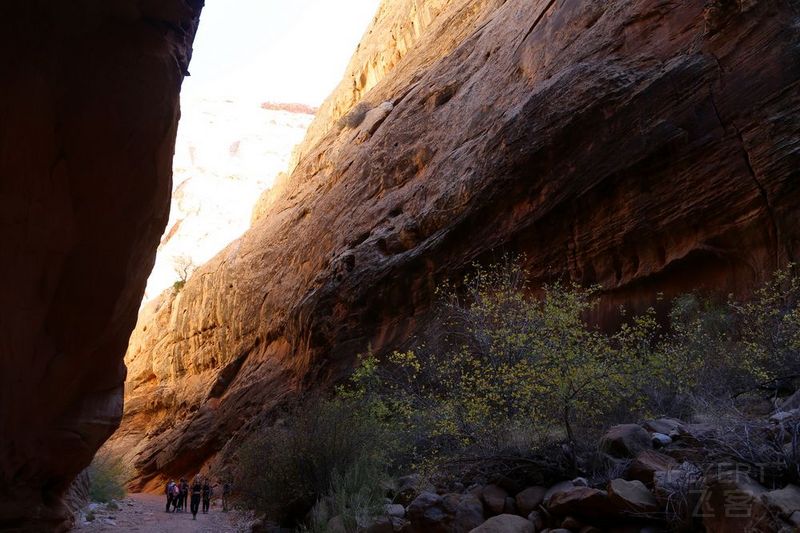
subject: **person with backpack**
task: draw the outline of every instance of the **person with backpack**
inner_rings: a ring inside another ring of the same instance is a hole
[[[166,499],[166,507],[165,511],[170,513],[170,507],[173,502],[173,488],[175,484],[173,480],[170,480],[167,484],[165,489]]]
[[[191,487],[191,511],[193,516],[193,520],[196,520],[196,515],[198,511],[200,503],[202,491],[202,486],[200,481],[199,476],[195,476],[194,481]]]
[[[188,482],[185,478],[181,480],[181,509],[185,512],[187,508],[187,502],[189,491],[189,486]]]
[[[210,501],[212,494],[212,488],[209,479],[205,478],[202,485],[202,510],[203,514],[207,514],[209,510],[210,505]]]
[[[222,501],[223,513],[228,511],[229,500],[231,493],[232,488],[230,482],[226,480],[223,484],[222,493]]]
[[[181,494],[180,487],[179,483],[173,483],[172,491],[173,497],[173,512],[177,512],[181,499]]]

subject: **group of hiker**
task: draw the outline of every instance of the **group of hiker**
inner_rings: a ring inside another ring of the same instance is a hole
[[[166,512],[186,512],[188,499],[190,506],[190,510],[195,520],[202,500],[202,511],[205,515],[209,510],[211,497],[213,493],[213,488],[208,479],[202,479],[197,475],[191,485],[190,485],[186,479],[180,479],[179,483],[171,479],[165,487],[166,503]],[[223,486],[223,511],[227,511],[227,501],[230,491],[230,484],[226,482]]]

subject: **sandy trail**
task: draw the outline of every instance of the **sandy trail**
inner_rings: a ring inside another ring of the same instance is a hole
[[[246,530],[247,517],[238,512],[222,513],[219,500],[213,501],[208,514],[198,513],[196,521],[192,519],[191,513],[165,513],[165,497],[151,494],[131,494],[117,504],[120,510],[110,510],[104,505],[92,505],[95,520],[85,521],[86,511],[79,518],[74,531],[89,532],[158,532],[181,533],[238,533]]]

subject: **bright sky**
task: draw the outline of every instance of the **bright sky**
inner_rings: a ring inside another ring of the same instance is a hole
[[[348,62],[369,23],[377,10],[379,0],[207,0],[201,18],[190,69],[191,76],[184,81],[184,93],[193,96],[235,96],[241,99],[255,99],[259,101],[296,102],[319,105],[341,79]]]

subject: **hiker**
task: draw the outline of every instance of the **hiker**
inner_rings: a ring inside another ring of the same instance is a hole
[[[173,512],[177,512],[180,501],[180,488],[179,483],[173,483],[172,491],[173,497],[172,501],[173,507]]]
[[[228,480],[223,483],[222,494],[222,502],[223,512],[228,512],[228,507],[229,499],[231,492],[231,484]]]
[[[187,508],[187,502],[189,491],[189,484],[186,478],[181,480],[181,509],[185,512]]]
[[[170,512],[170,507],[173,502],[173,493],[174,481],[170,480],[167,484],[165,489],[166,499],[166,512]]]
[[[196,476],[193,483],[191,487],[191,510],[194,520],[196,520],[196,515],[199,508],[202,490],[202,486],[200,481],[199,476]]]
[[[208,513],[210,505],[210,501],[212,494],[212,488],[208,479],[206,478],[203,483],[202,488],[202,510],[204,514]]]

